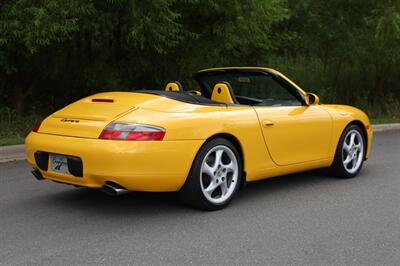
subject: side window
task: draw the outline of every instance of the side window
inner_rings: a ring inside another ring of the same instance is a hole
[[[301,102],[291,93],[271,76],[263,75],[254,75],[250,76],[244,77],[239,77],[235,85],[237,86],[234,90],[236,95],[239,99],[240,102],[240,96],[249,97],[259,101],[256,105],[263,106],[300,106]]]

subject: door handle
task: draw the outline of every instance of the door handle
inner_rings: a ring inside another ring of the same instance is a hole
[[[264,127],[270,127],[274,125],[273,121],[269,120],[263,120],[262,124],[263,124]]]

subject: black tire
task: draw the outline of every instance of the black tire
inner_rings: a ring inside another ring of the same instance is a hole
[[[362,168],[365,159],[366,149],[367,148],[366,143],[366,137],[362,129],[358,125],[354,124],[351,124],[347,127],[346,127],[341,136],[335,153],[334,161],[331,167],[330,168],[330,173],[335,177],[345,179],[352,178],[358,175],[358,174]],[[343,161],[343,146],[345,142],[345,139],[349,132],[354,130],[358,131],[362,137],[363,145],[363,158],[359,167],[356,172],[350,173],[345,167]]]
[[[182,202],[189,206],[197,208],[203,210],[212,211],[222,209],[226,207],[231,201],[239,189],[240,185],[242,184],[243,172],[242,159],[237,149],[231,142],[226,139],[218,137],[210,140],[205,143],[200,149],[196,156],[191,169],[188,177],[184,185],[180,191],[179,196]],[[215,147],[221,145],[225,146],[231,150],[236,158],[238,167],[238,176],[236,184],[233,192],[228,199],[221,203],[217,204],[209,201],[205,196],[202,190],[201,185],[201,169],[203,161],[208,152]]]

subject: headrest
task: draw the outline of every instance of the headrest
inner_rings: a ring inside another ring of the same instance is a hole
[[[183,87],[180,82],[176,81],[172,82],[171,82],[166,85],[165,90],[166,91],[183,92]]]
[[[215,85],[212,92],[211,100],[224,103],[231,104],[236,104],[238,103],[234,95],[231,85],[227,82],[220,82]]]

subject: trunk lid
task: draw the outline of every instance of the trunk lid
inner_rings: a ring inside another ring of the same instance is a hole
[[[137,109],[139,105],[153,100],[159,98],[159,96],[155,95],[139,93],[121,92],[112,92],[108,93],[102,93],[90,96],[73,103],[54,113],[44,120],[39,130],[40,133],[77,137],[90,138],[98,138],[105,126],[114,120],[124,115]]]

